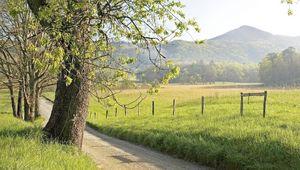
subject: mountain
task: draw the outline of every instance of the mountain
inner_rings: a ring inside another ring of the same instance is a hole
[[[272,39],[273,35],[272,34],[258,29],[254,27],[248,26],[243,26],[241,27],[236,29],[228,32],[224,34],[219,36],[212,39],[210,40],[219,40],[234,41],[238,42],[245,41],[258,41],[263,40]]]
[[[266,54],[273,52],[279,52],[291,46],[295,47],[296,49],[300,49],[300,37],[294,37],[275,35],[250,26],[243,26],[216,37],[208,40],[203,44],[198,45],[193,42],[180,40],[176,40],[168,43],[168,44],[161,47],[164,55],[169,59],[181,64],[186,64],[196,62],[202,60],[207,62],[212,60],[218,62],[227,62],[250,63],[259,63]],[[131,55],[136,54],[141,58],[149,57],[146,51],[136,47],[127,43],[119,43],[121,44],[117,50],[116,54],[127,54]],[[138,54],[135,52],[138,48],[140,52]]]

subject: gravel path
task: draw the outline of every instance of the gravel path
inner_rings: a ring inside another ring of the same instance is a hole
[[[83,144],[83,151],[89,155],[94,161],[100,169],[109,170],[155,170],[160,169],[181,170],[185,169],[190,170],[201,170],[212,169],[203,166],[178,159],[172,157],[149,149],[144,147],[132,144],[128,142],[113,138],[102,134],[96,131],[89,127],[86,127]],[[52,103],[49,101],[41,98],[40,103],[41,114],[48,120],[49,119],[52,107]]]

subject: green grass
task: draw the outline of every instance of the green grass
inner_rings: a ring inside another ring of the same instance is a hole
[[[8,92],[2,90],[2,92],[0,89],[0,113],[9,113],[11,112],[11,108],[9,94]]]
[[[152,148],[172,155],[177,157],[222,169],[300,169],[300,121],[300,103],[300,90],[270,90],[268,94],[267,116],[264,120],[262,117],[262,97],[251,97],[249,105],[245,99],[244,114],[242,118],[239,113],[240,92],[261,91],[266,89],[240,89],[204,88],[201,86],[169,86],[163,88],[159,94],[154,97],[156,109],[155,116],[151,116],[151,105],[152,97],[148,97],[141,105],[141,115],[137,116],[137,109],[130,110],[125,118],[123,108],[118,108],[119,112],[117,117],[114,116],[114,108],[109,108],[109,117],[105,120],[105,108],[92,98],[90,104],[90,112],[96,112],[97,116],[92,115],[88,117],[88,124],[102,132],[115,137]],[[119,96],[120,101],[128,102],[138,95],[138,90],[127,90]],[[206,95],[206,103],[205,114],[201,116],[201,96]],[[176,115],[172,117],[172,102],[173,98],[177,98],[177,108]]]
[[[21,120],[14,118],[11,113],[10,104],[8,100],[8,96],[6,92],[0,92],[0,154],[0,169],[28,169],[63,170],[67,169],[71,170],[76,169],[97,169],[95,164],[84,154],[73,146],[64,145],[53,143],[47,143],[42,141],[42,137],[41,124],[42,120],[40,119],[34,123],[27,123]]]

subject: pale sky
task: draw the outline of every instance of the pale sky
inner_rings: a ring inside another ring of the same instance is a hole
[[[209,39],[224,33],[228,31],[239,27],[243,25],[247,25],[256,27],[265,31],[275,34],[291,36],[300,36],[300,4],[297,4],[291,7],[294,11],[294,16],[287,16],[288,6],[284,4],[281,4],[281,0],[181,0],[182,3],[186,5],[185,12],[189,18],[196,18],[202,30],[202,32],[198,35],[193,32],[189,32],[193,37],[195,39]],[[187,34],[180,39],[191,40],[194,40]]]

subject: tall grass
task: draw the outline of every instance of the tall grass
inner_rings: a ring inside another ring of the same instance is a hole
[[[97,118],[93,115],[88,117],[88,123],[95,128],[104,133],[126,140],[159,150],[184,159],[215,167],[222,169],[299,169],[300,165],[300,121],[300,113],[299,115],[300,107],[300,90],[272,90],[268,91],[267,116],[264,120],[262,117],[263,97],[251,97],[249,105],[247,99],[245,101],[243,118],[239,115],[240,92],[263,91],[266,89],[223,89],[218,87],[214,88],[204,88],[200,86],[168,86],[163,88],[159,94],[153,97],[148,97],[141,105],[141,115],[137,116],[137,110],[128,110],[127,116],[124,115],[123,109],[119,107],[119,112],[117,117],[114,116],[114,108],[108,108],[110,113],[108,119],[105,119],[105,112],[106,108],[98,103],[92,97],[90,105],[90,112],[94,112],[98,113]],[[138,96],[138,90],[129,90],[119,95],[120,101],[127,102]],[[201,115],[201,95],[206,96],[206,105],[204,115]],[[176,115],[172,117],[172,103],[173,98],[177,99]],[[155,116],[151,116],[151,101],[155,99]]]
[[[0,169],[43,169],[48,170],[71,169],[69,170],[78,169],[96,169],[95,164],[85,155],[79,150],[72,146],[64,145],[42,141],[42,136],[41,125],[42,120],[40,119],[33,124],[22,121],[17,119],[12,116],[9,103],[6,92],[0,92],[0,99],[1,97],[0,106]]]

